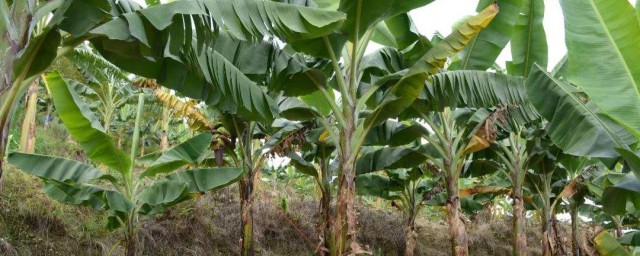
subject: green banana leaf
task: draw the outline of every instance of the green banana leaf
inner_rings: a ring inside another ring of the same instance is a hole
[[[595,248],[600,255],[605,256],[628,256],[629,254],[624,248],[616,239],[616,238],[607,231],[603,230],[594,237],[593,240]]]
[[[524,0],[518,19],[515,25],[511,41],[511,49],[512,61],[507,63],[507,67],[508,73],[517,76],[528,77],[529,74],[535,63],[544,68],[547,68],[548,56],[548,49],[546,35],[543,24],[545,6],[544,5],[544,0]]]
[[[42,155],[19,153],[15,152],[8,155],[8,159],[9,163],[22,170],[28,173],[47,180],[52,180],[60,182],[64,182],[71,181],[77,183],[85,182],[99,178],[104,174],[94,167],[83,163],[68,159]]]
[[[605,212],[611,215],[623,215],[627,213],[628,208],[633,209],[640,209],[640,182],[634,174],[635,173],[629,173],[618,183],[605,189],[602,198],[602,205]]]
[[[128,155],[116,146],[113,138],[106,134],[95,115],[91,112],[75,91],[71,90],[74,84],[68,84],[58,73],[55,72],[45,75],[45,83],[48,88],[59,116],[65,125],[70,134],[80,145],[90,159],[97,163],[104,164],[123,174],[130,172],[131,162]]]
[[[356,173],[358,175],[365,174],[386,169],[411,168],[423,163],[427,160],[427,156],[423,152],[422,148],[418,147],[414,148],[402,147],[386,147],[365,153],[359,157],[356,163],[357,168]]]
[[[152,163],[145,171],[140,174],[139,178],[150,177],[163,173],[168,173],[189,164],[196,164],[199,162],[209,146],[213,137],[211,133],[206,132],[195,136],[192,138],[172,148],[163,154]]]
[[[518,77],[481,71],[468,71],[462,70],[439,73],[430,77],[430,81],[426,83],[420,95],[410,108],[402,115],[402,119],[422,117],[415,112],[442,111],[445,107],[458,108],[468,107],[471,108],[490,108],[502,106],[506,107],[509,117],[521,124],[533,123],[540,120],[540,116],[528,98],[526,89],[523,79]]]
[[[213,190],[222,188],[234,183],[242,177],[243,172],[242,168],[212,168],[210,169],[195,169],[176,173],[165,177],[166,180],[185,182],[187,185],[189,193],[204,193]]]
[[[408,13],[404,13],[388,18],[377,24],[371,38],[372,41],[385,46],[401,50],[405,49],[416,43],[420,44],[423,43],[420,33]]]
[[[552,141],[568,154],[579,156],[614,158],[620,156],[614,148],[623,148],[635,141],[625,130],[605,116],[601,114],[589,99],[585,99],[576,88],[554,78],[537,66],[532,70],[527,82],[527,90],[532,103],[544,118],[548,121],[547,130]]]
[[[568,80],[583,89],[600,109],[613,120],[621,125],[636,137],[640,137],[640,103],[640,53],[637,48],[640,43],[640,22],[634,8],[628,0],[562,0],[561,4],[565,19],[565,31],[569,60]]]
[[[399,122],[388,120],[371,129],[367,135],[364,142],[364,146],[382,146],[386,145],[393,146],[399,146],[408,144],[412,142],[420,140],[424,136],[428,136],[429,132],[426,127],[418,123],[410,122],[411,123]]]
[[[360,195],[366,195],[379,197],[384,199],[391,200],[399,199],[399,196],[394,193],[396,191],[402,191],[403,185],[392,180],[388,177],[383,175],[369,173],[369,174],[356,175],[356,192]]]
[[[103,197],[104,193],[103,189],[93,185],[83,184],[69,184],[51,180],[46,182],[44,188],[44,193],[53,199],[66,204],[77,205],[92,207],[93,209],[102,210],[107,207],[105,199]]]
[[[450,70],[479,70],[483,71],[493,66],[498,57],[512,37],[514,31],[514,27],[521,11],[523,0],[480,0],[477,9],[478,12],[495,3],[499,6],[500,11],[488,26],[479,33],[459,55],[460,60],[451,64]]]
[[[295,152],[289,152],[288,156],[290,159],[290,163],[295,169],[301,173],[314,177],[318,177],[318,172],[313,164],[307,161]]]
[[[346,14],[346,20],[340,29],[352,38],[357,34],[360,39],[368,29],[376,25],[378,22],[397,15],[405,13],[417,8],[430,4],[434,0],[414,0],[410,1],[402,0],[339,0],[340,4],[338,10]]]
[[[419,95],[423,89],[425,82],[430,80],[430,76],[434,74],[441,68],[442,68],[449,57],[462,50],[483,28],[487,27],[498,12],[498,7],[495,5],[491,5],[475,16],[470,18],[448,36],[437,44],[422,57],[414,66],[410,68],[406,74],[402,75],[396,83],[389,90],[388,94],[375,110],[364,120],[364,124],[367,129],[379,124],[392,117],[394,117],[410,106]]]
[[[143,189],[137,197],[137,200],[142,203],[138,212],[144,215],[154,215],[162,212],[174,205],[187,200],[191,198],[192,196],[189,190],[187,183],[183,181],[165,180],[160,180]]]

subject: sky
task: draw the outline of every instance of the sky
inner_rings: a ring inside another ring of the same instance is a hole
[[[411,11],[410,14],[420,33],[430,38],[436,32],[446,36],[452,31],[451,26],[466,16],[476,14],[477,0],[443,0],[436,1],[424,7]],[[564,22],[560,5],[559,0],[545,0],[545,8],[544,27],[546,32],[549,51],[549,67],[552,68],[559,62],[566,53],[566,48],[564,40]],[[497,62],[501,67],[505,67],[505,62],[511,59],[510,49],[508,45],[499,57]]]

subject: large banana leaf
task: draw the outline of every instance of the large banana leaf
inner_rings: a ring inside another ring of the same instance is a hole
[[[568,50],[569,62],[569,69],[568,80],[584,89],[589,96],[602,111],[637,137],[640,137],[640,72],[640,52],[637,47],[640,43],[640,22],[633,7],[629,1],[625,0],[562,0],[561,3],[565,17],[566,42]]]
[[[453,55],[462,50],[471,40],[475,36],[492,21],[498,12],[498,7],[495,5],[491,5],[475,16],[470,18],[448,36],[430,50],[412,67],[401,77],[399,81],[389,89],[389,94],[381,104],[364,121],[365,127],[372,127],[392,117],[395,117],[412,104],[414,100],[418,97],[424,86],[425,82],[430,80],[429,76],[435,74],[439,69],[443,67],[448,58]]]
[[[607,231],[603,230],[594,237],[593,240],[595,248],[600,255],[605,256],[628,256],[629,254],[624,248],[616,239],[616,238]]]
[[[69,0],[64,2],[60,8],[55,13],[48,25],[50,26],[59,25],[61,29],[76,37],[83,36],[90,30],[100,24],[112,18],[111,10],[114,2],[110,0],[95,0],[91,1],[79,0]]]
[[[320,114],[315,108],[310,106],[304,102],[300,99],[295,97],[280,97],[279,99],[278,106],[280,115],[290,120],[301,121],[308,121],[313,119],[320,115]]]
[[[8,158],[9,163],[28,173],[44,179],[62,182],[72,181],[73,182],[80,183],[85,182],[102,177],[103,175],[100,171],[92,166],[69,159],[41,155],[20,153],[15,152],[10,154]]]
[[[205,98],[207,103],[214,103],[222,110],[229,113],[235,113],[247,120],[270,121],[278,116],[278,111],[275,103],[272,98],[259,88],[256,83],[252,81],[244,75],[226,59],[216,52],[208,51],[198,57],[197,62],[198,67],[207,82],[208,81],[217,86]],[[180,91],[184,92],[187,90],[192,91],[191,95],[198,94],[197,99],[208,94],[202,91],[197,92],[190,88],[185,87],[189,84],[185,84]],[[172,84],[168,80],[166,84]]]
[[[543,25],[544,11],[544,0],[524,0],[523,6],[513,32],[511,40],[511,47],[512,61],[506,65],[510,74],[525,77],[527,77],[534,64],[535,63],[546,69],[548,58],[548,50],[545,30]]]
[[[630,246],[640,246],[640,231],[633,231],[625,234],[622,237],[618,238],[618,242],[619,241],[621,245]]]
[[[200,158],[204,155],[213,138],[211,133],[207,132],[198,135],[172,148],[163,154],[150,165],[144,172],[140,174],[139,178],[156,176],[158,174],[171,172],[188,164],[196,164],[203,159]]]
[[[356,192],[360,195],[366,195],[379,197],[384,199],[391,200],[399,199],[399,196],[393,192],[398,191],[402,191],[403,185],[395,181],[386,176],[378,174],[364,174],[356,176]]]
[[[173,21],[173,17],[177,14],[200,16],[206,16],[218,26],[223,27],[233,36],[242,40],[261,40],[266,36],[276,36],[286,41],[316,38],[331,33],[340,26],[345,19],[345,14],[339,12],[288,4],[279,3],[271,1],[241,0],[198,0],[196,1],[178,1],[167,4],[160,5],[141,10],[140,14],[145,18],[155,27],[161,30],[167,28]]]
[[[413,111],[442,111],[445,107],[458,108],[466,107],[475,108],[489,108],[501,106],[506,107],[510,118],[512,118],[522,124],[524,124],[539,120],[539,115],[534,107],[528,99],[524,82],[522,78],[501,74],[479,71],[461,70],[440,73],[432,76],[413,105],[413,109],[409,109],[405,114],[409,117],[418,117]]]
[[[78,142],[89,158],[95,162],[104,164],[123,174],[129,172],[131,167],[131,161],[125,153],[115,145],[115,143],[111,137],[105,133],[98,120],[72,88],[73,84],[69,84],[56,72],[46,75],[45,81],[57,110],[59,117],[64,123],[71,136]]]
[[[24,50],[20,54],[15,62],[14,73],[14,78],[26,79],[42,72],[53,62],[57,55],[57,51],[62,39],[60,33],[57,29],[47,28],[39,35],[31,39]]]
[[[415,148],[401,147],[386,147],[366,153],[359,157],[356,163],[357,169],[356,171],[357,175],[365,174],[381,170],[403,168],[411,168],[423,163],[427,160],[427,156],[422,151],[420,147]]]
[[[136,198],[142,203],[139,210],[140,213],[146,215],[152,215],[160,213],[172,206],[189,199],[193,196],[189,192],[188,184],[182,181],[164,180],[160,180],[145,188]]]
[[[405,49],[415,43],[422,43],[420,34],[417,28],[408,13],[403,13],[389,18],[377,24],[375,29],[371,37],[372,41],[385,46],[401,50]]]
[[[315,166],[312,163],[307,161],[295,152],[289,152],[288,156],[290,159],[290,164],[299,172],[310,176],[317,177],[318,173]]]
[[[225,187],[239,180],[242,176],[243,172],[242,168],[215,168],[211,169],[197,169],[180,172],[164,177],[168,180],[185,182],[190,193],[204,193],[208,191]]]
[[[96,186],[85,184],[70,184],[54,181],[49,181],[45,183],[44,189],[44,193],[53,199],[66,204],[87,206],[95,209],[102,210],[107,206],[106,200],[103,196],[105,191],[103,189]]]
[[[520,12],[523,0],[481,0],[478,5],[477,11],[480,11],[495,3],[499,6],[500,11],[489,25],[479,33],[459,55],[461,60],[451,65],[450,69],[469,70],[486,70],[494,65],[497,58],[510,40],[517,20]]]
[[[409,1],[405,0],[340,0],[340,4],[338,10],[347,14],[346,19],[341,30],[346,33],[352,38],[356,35],[356,30],[358,36],[361,37],[365,32],[367,30],[381,21],[399,14],[405,13],[417,8],[430,4],[434,0],[413,0]]]
[[[640,182],[637,178],[634,173],[629,173],[618,183],[605,189],[602,198],[602,205],[605,212],[611,215],[623,215],[627,213],[627,208],[632,208],[631,212],[636,211],[640,208]]]
[[[371,129],[366,136],[364,144],[366,146],[385,146],[383,145],[396,146],[405,145],[415,141],[419,140],[424,136],[429,136],[429,131],[424,126],[418,123],[413,123],[407,124],[390,120],[387,121]]]
[[[536,66],[531,72],[527,82],[527,90],[532,103],[544,118],[548,121],[547,130],[552,141],[570,155],[611,158],[619,156],[614,148],[623,148],[635,141],[624,129],[599,112],[597,108],[574,87],[558,80]]]

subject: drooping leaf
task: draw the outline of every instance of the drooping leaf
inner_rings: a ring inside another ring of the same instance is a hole
[[[478,34],[460,54],[460,58],[459,62],[454,63],[450,69],[468,70],[485,70],[492,67],[500,53],[510,40],[512,36],[516,22],[520,13],[523,0],[505,0],[493,1],[483,0],[479,2],[477,11],[481,11],[487,7],[496,4],[500,7],[500,11],[486,28]]]
[[[44,71],[55,59],[57,55],[58,46],[60,45],[62,38],[59,31],[56,29],[47,28],[41,34],[31,39],[24,50],[19,55],[14,68],[14,74],[15,78],[27,79]]]
[[[189,199],[190,197],[189,188],[187,183],[183,181],[164,180],[160,180],[146,188],[136,197],[142,204],[139,210],[141,214],[148,215],[153,215],[161,212],[174,205]]]
[[[69,84],[56,72],[46,75],[45,82],[49,90],[59,116],[64,123],[70,134],[80,145],[90,159],[98,163],[104,164],[122,173],[127,173],[130,169],[131,165],[131,161],[127,155],[120,149],[115,144],[114,140],[108,135],[104,131],[98,120],[80,98],[75,91],[71,90],[73,84]]]
[[[211,142],[213,137],[211,133],[207,132],[195,136],[192,138],[172,148],[163,154],[150,165],[139,177],[141,178],[154,176],[158,174],[171,172],[188,164],[197,164],[206,151]]]
[[[626,0],[562,0],[561,4],[565,19],[566,41],[569,59],[569,70],[568,79],[585,91],[602,112],[621,125],[635,136],[640,137],[640,103],[640,52],[636,49],[640,42],[640,21],[631,3]]]
[[[607,230],[603,230],[594,237],[593,240],[595,248],[600,255],[605,256],[628,256],[628,253],[621,244],[617,241],[615,237],[611,235]]]
[[[515,26],[511,41],[511,53],[513,62],[507,63],[508,74],[525,77],[527,78],[535,63],[546,69],[548,58],[548,50],[545,30],[543,25],[544,11],[544,0],[524,0],[522,8]]]
[[[396,195],[394,198],[393,191],[402,191],[402,185],[391,180],[387,177],[379,174],[364,174],[362,175],[357,175],[356,180],[356,189],[357,193],[361,195],[365,195],[374,196],[389,200],[398,199]]]
[[[498,12],[498,7],[495,5],[491,5],[475,16],[470,18],[443,40],[430,50],[412,67],[401,77],[399,81],[389,89],[388,95],[382,103],[364,121],[365,127],[372,127],[390,118],[398,115],[405,109],[410,106],[419,95],[426,81],[429,81],[429,76],[435,74],[439,69],[443,67],[447,59],[464,48],[469,43],[471,39],[491,22]]]
[[[638,231],[633,231],[625,234],[622,237],[618,238],[618,242],[622,245],[627,246],[640,246],[640,232]]]
[[[619,155],[614,148],[622,148],[634,141],[633,137],[620,127],[599,112],[588,99],[581,98],[576,88],[566,84],[552,77],[538,67],[534,67],[527,81],[527,90],[532,103],[540,113],[548,121],[547,130],[552,141],[567,153],[578,156],[602,157],[607,158],[615,157]]]
[[[200,0],[196,1],[180,1],[154,6],[138,12],[157,29],[161,30],[167,28],[176,14],[199,16],[205,16],[208,22],[214,21],[217,26],[224,27],[233,37],[242,40],[260,40],[267,36],[276,36],[286,41],[290,41],[320,37],[330,33],[340,26],[345,19],[344,13],[270,1],[236,0]]]
[[[420,95],[406,114],[409,117],[420,117],[413,112],[415,111],[442,111],[445,107],[458,108],[466,107],[479,108],[506,107],[509,117],[512,118],[522,124],[533,122],[539,119],[539,115],[534,107],[528,99],[524,82],[522,78],[501,74],[479,71],[466,71],[462,70],[439,73],[430,77],[430,82],[427,82]]]
[[[377,24],[375,29],[371,37],[371,40],[382,45],[402,50],[407,48],[415,43],[422,43],[420,39],[421,36],[417,28],[408,13],[402,13],[387,19]]]
[[[403,168],[411,168],[417,166],[427,160],[427,156],[423,154],[419,147],[418,148],[398,147],[387,147],[379,149],[366,153],[359,157],[356,163],[357,169],[356,171],[357,175],[365,174],[381,170]]]
[[[615,150],[621,155],[621,156],[625,161],[628,166],[632,171],[632,172],[636,174],[636,177],[640,177],[640,156],[635,152],[630,151],[629,149],[619,148]]]
[[[278,104],[279,111],[282,116],[290,120],[299,121],[308,121],[313,119],[320,115],[316,109],[308,105],[304,102],[298,98],[294,97],[280,97]]]
[[[365,139],[364,146],[381,146],[385,145],[394,146],[398,146],[405,145],[420,139],[424,136],[429,136],[429,131],[424,126],[418,123],[413,123],[407,124],[390,120],[389,120],[371,129]]]
[[[314,165],[311,163],[307,161],[295,152],[290,152],[288,156],[290,159],[290,164],[294,166],[296,170],[304,174],[315,177],[319,174],[318,173]]]
[[[222,188],[235,182],[241,178],[243,173],[242,168],[214,168],[210,169],[195,169],[176,173],[165,177],[166,180],[185,182],[190,193],[204,193],[213,190]]]
[[[8,159],[9,163],[28,173],[44,179],[62,182],[71,181],[79,183],[85,182],[102,177],[103,175],[100,171],[92,166],[68,159],[42,155],[20,153],[17,152],[9,154]]]
[[[356,30],[359,37],[363,35],[366,30],[373,26],[379,21],[404,13],[408,12],[414,9],[430,4],[434,0],[415,0],[411,1],[401,0],[341,0],[338,10],[347,14],[346,19],[341,30],[346,33],[352,38],[356,35]]]
[[[640,182],[633,173],[627,173],[619,183],[605,189],[602,198],[602,205],[605,212],[612,215],[623,215],[627,213],[627,204],[630,203],[636,209],[640,209]]]
[[[102,210],[106,205],[106,200],[103,198],[104,190],[96,186],[84,184],[73,184],[75,185],[54,181],[45,182],[44,191],[45,194],[53,199],[66,204],[87,206],[95,209]]]

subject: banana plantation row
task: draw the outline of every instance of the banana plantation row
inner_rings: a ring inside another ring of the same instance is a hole
[[[45,194],[64,203],[91,207],[108,213],[108,229],[123,229],[127,255],[135,255],[139,215],[150,216],[210,191],[238,183],[241,199],[241,255],[253,255],[253,191],[262,168],[275,156],[288,158],[297,171],[313,177],[321,194],[319,255],[371,254],[357,239],[356,195],[376,196],[400,204],[406,219],[406,255],[414,255],[416,217],[425,205],[445,206],[450,227],[451,255],[469,255],[464,215],[505,194],[513,204],[513,255],[527,255],[526,212],[535,209],[542,217],[544,255],[557,255],[560,241],[553,227],[557,211],[571,211],[574,233],[573,255],[583,254],[576,238],[580,210],[604,228],[591,239],[601,255],[626,255],[638,242],[635,238],[640,203],[640,158],[636,150],[640,127],[640,15],[628,0],[562,0],[568,55],[554,67],[547,66],[547,43],[543,26],[544,0],[479,0],[477,14],[461,21],[449,36],[421,36],[407,12],[431,4],[434,0],[291,0],[269,1],[247,0],[182,0],[165,4],[149,0],[146,8],[131,0],[95,0],[11,1],[0,1],[1,56],[0,113],[0,175],[8,163],[43,180]],[[87,163],[33,153],[33,127],[40,84],[45,87],[57,115],[91,162]],[[161,106],[155,114],[163,129],[159,152],[144,152],[146,125],[139,122],[148,104]],[[25,94],[27,99],[20,152],[7,152],[9,128]],[[49,68],[52,62],[67,57],[84,77],[84,84]],[[193,136],[178,144],[169,130],[186,120]],[[497,57],[510,42],[512,61],[496,64]],[[115,122],[133,120],[131,138],[125,135]],[[460,189],[460,178],[476,177],[479,183]],[[384,47],[367,52],[373,41]]]

